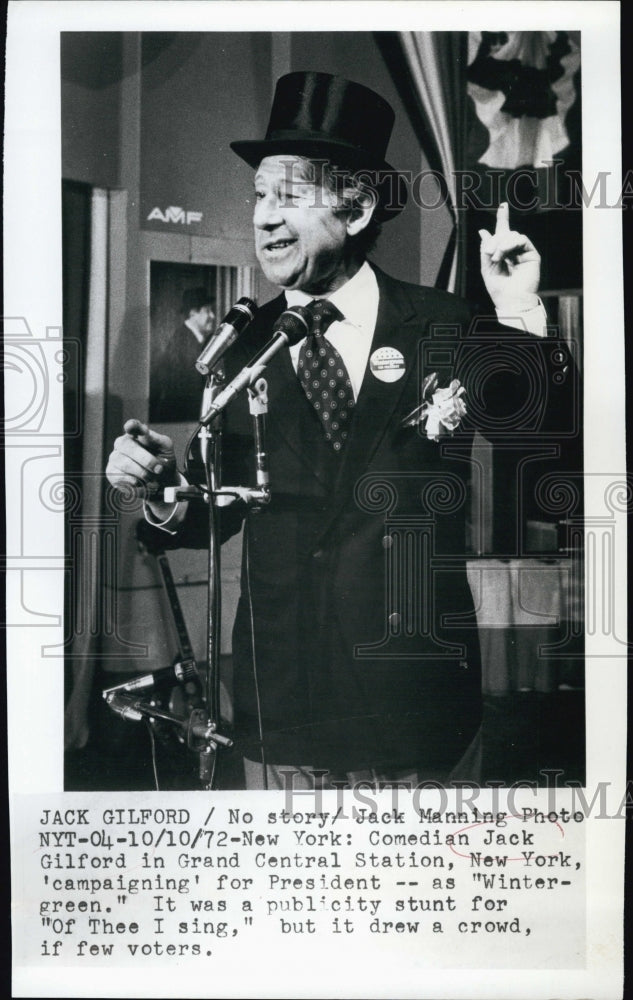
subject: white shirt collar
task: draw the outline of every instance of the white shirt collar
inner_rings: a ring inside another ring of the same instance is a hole
[[[189,318],[184,320],[184,324],[192,333],[198,342],[198,343],[202,344],[205,340],[205,336],[198,331],[192,323]]]
[[[347,321],[361,329],[369,325],[373,331],[376,318],[378,295],[378,288],[375,273],[366,260],[356,274],[343,285],[327,297],[341,312]],[[316,297],[300,290],[287,290],[285,295],[288,306],[297,305],[305,306]]]

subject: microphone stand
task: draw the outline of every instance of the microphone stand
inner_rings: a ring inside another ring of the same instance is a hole
[[[216,509],[216,498],[221,487],[222,436],[222,420],[220,418],[208,426],[201,425],[198,435],[203,459],[208,500],[208,533],[209,541],[208,564],[207,629],[207,675],[206,702],[209,732],[217,732],[220,712],[220,688],[219,665],[221,634],[221,544],[219,536],[219,520]],[[202,740],[199,750],[199,779],[205,789],[211,789],[216,769],[216,754],[218,745],[214,740]],[[211,371],[207,377],[207,382],[203,394],[201,411],[203,415],[225,382],[221,371]]]
[[[206,708],[194,708],[186,717],[164,710],[154,701],[145,702],[133,695],[135,685],[126,682],[102,693],[111,709],[124,718],[132,721],[160,719],[171,723],[182,731],[189,749],[198,754],[200,783],[204,790],[213,790],[219,748],[230,748],[234,742],[219,732],[220,714],[220,686],[219,663],[221,643],[221,609],[220,538],[218,510],[239,499],[256,511],[271,501],[265,441],[265,417],[268,407],[266,379],[259,377],[253,386],[248,387],[249,407],[253,421],[255,448],[256,487],[223,486],[221,480],[222,442],[222,412],[204,423],[201,418],[198,434],[206,484],[203,492],[197,487],[171,487],[164,490],[164,501],[171,503],[181,500],[207,502],[209,533],[207,620],[207,659]],[[201,414],[206,414],[215,397],[221,390],[225,380],[222,371],[212,371],[208,376],[202,399]]]
[[[256,510],[270,501],[269,477],[265,441],[265,415],[268,409],[267,381],[261,377],[248,389],[249,407],[253,421],[257,489],[223,487],[221,480],[221,443],[223,413],[207,424],[201,424],[198,436],[201,442],[201,451],[204,463],[208,500],[209,528],[207,646],[208,671],[207,676],[207,735],[199,747],[199,776],[204,788],[211,790],[215,773],[218,749],[226,743],[218,731],[220,716],[220,680],[219,661],[221,645],[221,546],[218,511],[237,497],[244,500]],[[206,413],[215,396],[220,392],[225,380],[221,373],[213,372],[208,376],[202,404],[202,414]]]

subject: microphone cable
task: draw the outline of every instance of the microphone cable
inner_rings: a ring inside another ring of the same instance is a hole
[[[268,783],[267,766],[264,737],[257,665],[255,629],[250,570],[250,512],[247,512],[244,522],[244,556],[248,606],[249,610],[251,644],[253,679],[257,710],[257,719],[261,761],[263,772],[263,784],[264,790],[268,790]]]
[[[147,731],[149,735],[151,748],[151,756],[153,768],[153,772],[155,787],[155,791],[160,791],[157,764],[155,734],[150,719],[146,718],[145,720]]]
[[[185,477],[189,480],[190,462],[193,458],[193,447],[201,426],[199,423],[196,423],[196,427],[187,442],[184,452],[183,468]]]

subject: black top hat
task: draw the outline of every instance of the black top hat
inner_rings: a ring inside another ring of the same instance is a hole
[[[376,216],[386,221],[404,208],[407,193],[403,177],[386,162],[385,156],[395,117],[393,110],[386,100],[365,86],[330,74],[313,72],[293,72],[280,78],[277,83],[268,128],[264,139],[231,142],[231,148],[255,169],[264,157],[274,155],[299,155],[315,159],[327,158],[336,166],[367,172],[378,197]]]

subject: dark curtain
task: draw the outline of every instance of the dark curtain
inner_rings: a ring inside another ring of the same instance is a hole
[[[84,393],[90,259],[91,185],[63,180],[62,185],[62,256],[63,330],[65,344],[74,343],[78,349],[65,351],[64,374],[64,458],[65,476],[70,479],[73,473],[81,472],[83,442],[82,437],[83,420],[81,416]],[[65,576],[64,613],[66,623],[72,619],[70,576],[71,569],[69,562]],[[65,701],[69,697],[73,681],[71,665],[67,662],[65,668]],[[67,526],[65,542],[66,559],[69,560],[70,544]]]
[[[467,104],[466,91],[467,32],[417,32],[395,33],[376,33],[376,40],[400,95],[430,168],[445,178],[447,202],[453,217],[453,228],[436,281],[436,286],[463,296],[465,288],[465,236],[462,215],[458,210],[455,194],[456,173],[464,168]]]

